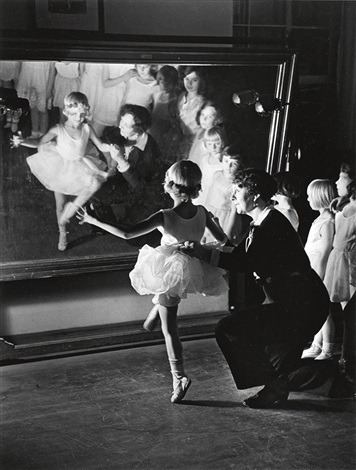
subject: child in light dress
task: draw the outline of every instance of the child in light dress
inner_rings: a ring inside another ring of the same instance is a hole
[[[123,99],[128,81],[132,78],[137,76],[137,70],[133,68],[132,64],[102,64],[102,70],[101,85],[99,89],[101,95],[97,97],[99,104],[96,111],[95,118],[97,123],[96,130],[99,137],[102,135],[105,127],[112,126],[116,126],[118,123],[118,118],[123,103]]]
[[[87,119],[98,136],[100,136],[102,131],[102,125],[97,120],[97,116],[100,112],[102,105],[100,98],[102,95],[102,90],[103,86],[102,81],[102,73],[104,64],[98,63],[80,63],[80,75],[81,77],[79,91],[86,96],[90,105],[90,114],[88,114]]]
[[[55,75],[53,91],[53,106],[59,108],[60,114],[60,122],[65,122],[65,117],[63,114],[63,106],[65,98],[69,93],[79,91],[80,83],[80,65],[78,62],[60,61],[55,63],[56,75]]]
[[[350,165],[345,164],[341,166],[339,178],[336,182],[337,191],[340,198],[344,201],[344,205],[337,207],[333,206],[336,212],[335,219],[335,235],[332,249],[327,264],[324,282],[329,291],[332,302],[340,302],[344,309],[354,294],[356,289],[356,209],[355,186],[354,174]]]
[[[202,67],[186,66],[182,71],[184,90],[180,95],[177,100],[173,102],[169,109],[171,128],[164,137],[165,146],[164,144],[163,156],[166,162],[170,164],[180,160],[187,159],[194,140],[195,136],[199,129],[199,125],[196,120],[197,114],[205,101],[206,87],[205,81],[203,77]]]
[[[299,217],[297,212],[293,204],[292,200],[298,197],[300,193],[300,189],[299,184],[296,178],[289,172],[285,171],[286,172],[280,172],[275,174],[274,177],[278,184],[278,190],[276,194],[271,199],[277,202],[275,208],[285,215],[285,216],[290,222],[295,230],[298,231],[299,225]]]
[[[206,101],[202,106],[198,112],[196,118],[199,128],[195,136],[192,146],[190,150],[188,159],[196,163],[200,166],[204,155],[206,154],[205,138],[207,130],[215,126],[221,125],[222,121],[221,115],[216,105],[211,101]]]
[[[333,302],[340,302],[343,310],[343,330],[342,353],[339,363],[341,367],[341,382],[333,391],[334,396],[343,395],[348,389],[351,396],[355,397],[356,348],[355,333],[355,319],[356,311],[355,307],[356,285],[356,189],[354,168],[349,164],[343,163],[340,168],[340,173],[336,185],[339,198],[334,201],[331,206],[335,213],[335,235],[332,249],[328,261],[324,281]]]
[[[135,67],[137,74],[128,80],[122,104],[132,104],[142,106],[151,111],[153,106],[154,96],[159,90],[159,87],[156,80],[157,70],[158,66],[150,64],[136,64]]]
[[[219,224],[230,240],[234,245],[238,244],[245,231],[248,227],[249,222],[246,222],[248,217],[244,218],[234,210],[234,205],[231,199],[232,191],[232,184],[234,176],[236,172],[245,168],[244,160],[237,145],[232,144],[224,148],[222,155],[222,169],[217,171],[213,175],[213,179],[205,203],[206,209],[212,213],[218,220]],[[213,239],[209,233],[205,233],[205,243],[212,243]]]
[[[37,146],[38,139],[46,133],[49,125],[48,102],[52,97],[55,74],[55,69],[54,62],[48,61],[22,61],[17,86],[18,97],[28,99],[31,112],[31,135],[24,141],[22,145],[27,145],[33,147]]]
[[[319,215],[313,222],[309,232],[307,241],[305,246],[305,250],[309,258],[312,267],[323,281],[324,279],[327,263],[332,247],[335,231],[335,224],[334,215],[330,209],[330,203],[336,196],[336,191],[335,186],[330,180],[324,179],[318,179],[311,182],[307,188],[308,199],[311,209],[319,211]],[[334,355],[334,345],[335,325],[330,313],[328,318],[319,332],[315,335],[311,346],[303,352],[302,358],[313,358],[317,360],[321,360],[332,359]]]
[[[187,241],[200,241],[206,227],[222,242],[227,240],[226,236],[216,224],[203,206],[196,206],[192,204],[192,199],[198,195],[201,185],[201,171],[195,163],[187,161],[181,161],[171,166],[167,171],[164,185],[165,191],[173,198],[174,208],[161,210],[148,218],[127,229],[116,228],[98,221],[90,216],[83,209],[78,216],[84,222],[90,223],[104,229],[121,238],[128,239],[143,235],[157,229],[161,231],[162,235],[161,245],[156,248],[145,245],[140,251],[136,265],[130,275],[131,283],[140,295],[155,294],[153,300],[157,306],[152,309],[149,316],[155,316],[158,309],[160,318],[173,380],[173,390],[171,398],[171,403],[178,403],[183,399],[191,383],[185,372],[183,361],[182,345],[179,336],[177,321],[177,313],[180,300],[190,293],[201,293],[205,295],[220,295],[227,292],[228,288],[226,281],[222,276],[223,271],[208,264],[180,253],[179,247]]]
[[[162,152],[164,143],[163,136],[169,131],[170,127],[169,107],[173,101],[177,99],[178,87],[178,72],[176,68],[170,65],[164,65],[159,70],[157,74],[157,81],[159,88],[155,93],[153,97],[153,107],[151,115],[152,123],[149,129],[149,132],[159,145]]]
[[[222,151],[225,146],[226,140],[225,133],[222,127],[214,126],[206,131],[204,141],[205,153],[203,155],[199,166],[202,172],[202,190],[194,203],[204,205],[210,191],[215,172],[224,169],[221,162],[222,158]]]
[[[89,139],[102,151],[110,152],[111,146],[100,141],[91,127],[84,121],[89,112],[89,105],[86,96],[79,92],[72,92],[65,98],[63,112],[67,119],[64,124],[58,124],[51,128],[41,139],[38,153],[27,158],[27,162],[32,172],[46,188],[54,192],[55,196],[57,221],[59,229],[59,235],[58,250],[63,251],[67,248],[67,234],[66,227],[69,221],[76,213],[77,209],[85,204],[100,187],[107,177],[107,173],[103,171],[101,162],[90,156],[84,156]],[[73,202],[67,202],[67,195],[76,196]]]

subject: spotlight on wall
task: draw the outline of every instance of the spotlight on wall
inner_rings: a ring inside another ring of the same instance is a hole
[[[278,99],[269,95],[264,95],[254,90],[247,90],[239,92],[233,94],[232,99],[233,103],[237,106],[247,106],[254,105],[255,110],[258,115],[263,117],[270,116],[273,112],[282,110],[281,109],[286,105],[282,105],[281,101]]]

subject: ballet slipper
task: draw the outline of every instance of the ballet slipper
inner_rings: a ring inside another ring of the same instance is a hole
[[[67,247],[68,242],[67,239],[67,234],[68,232],[64,230],[60,230],[59,233],[58,250],[61,251],[65,251]]]

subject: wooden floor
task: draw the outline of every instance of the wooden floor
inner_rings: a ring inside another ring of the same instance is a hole
[[[4,470],[21,469],[47,470],[52,469],[113,469],[138,470],[189,469],[293,470],[297,469],[330,470],[355,469],[355,402],[348,400],[329,400],[319,392],[292,393],[286,410],[253,410],[243,407],[241,401],[257,390],[237,391],[225,362],[213,338],[184,342],[187,374],[192,378],[192,385],[183,404],[177,405],[170,404],[171,380],[164,345],[158,345],[5,366],[1,370],[1,443],[2,447],[0,468]]]

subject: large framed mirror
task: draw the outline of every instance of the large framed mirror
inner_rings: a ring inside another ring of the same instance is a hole
[[[129,269],[134,265],[139,248],[144,243],[159,243],[159,235],[153,232],[152,237],[125,241],[111,235],[95,232],[90,225],[80,225],[74,216],[68,225],[68,244],[65,250],[58,250],[58,228],[54,193],[45,187],[31,172],[27,159],[38,152],[37,145],[12,147],[11,140],[20,130],[23,139],[31,139],[35,106],[30,101],[35,99],[36,90],[26,96],[22,95],[21,82],[29,78],[24,73],[52,73],[54,88],[62,75],[73,79],[74,87],[88,96],[90,108],[89,122],[103,141],[120,144],[119,113],[125,104],[136,104],[147,108],[153,120],[147,132],[156,140],[158,152],[139,189],[127,187],[123,189],[121,176],[110,158],[93,145],[86,149],[86,153],[102,162],[104,172],[113,167],[109,177],[98,191],[92,194],[86,205],[114,223],[130,224],[169,204],[163,192],[162,181],[165,167],[176,159],[190,158],[194,141],[202,128],[199,118],[201,105],[206,100],[218,109],[219,121],[213,124],[224,130],[224,145],[237,144],[247,160],[248,166],[262,168],[272,173],[285,168],[289,141],[289,121],[295,71],[295,55],[285,52],[236,50],[231,47],[200,47],[179,49],[159,46],[131,47],[74,47],[63,45],[55,47],[37,48],[27,52],[13,47],[5,50],[2,65],[10,69],[12,65],[19,70],[19,75],[8,84],[2,83],[2,125],[1,196],[0,227],[2,244],[0,277],[3,281],[75,274],[83,272]],[[182,117],[177,116],[176,102],[188,95],[188,86],[184,78],[188,69],[200,82],[201,99],[199,105],[189,111],[188,122],[181,122],[179,132],[175,127]],[[62,110],[52,87],[47,100],[48,128],[64,121]],[[166,87],[170,76],[174,83],[174,89],[169,96]],[[160,173],[155,171],[158,167],[164,170]],[[125,80],[117,79],[125,74]]]

